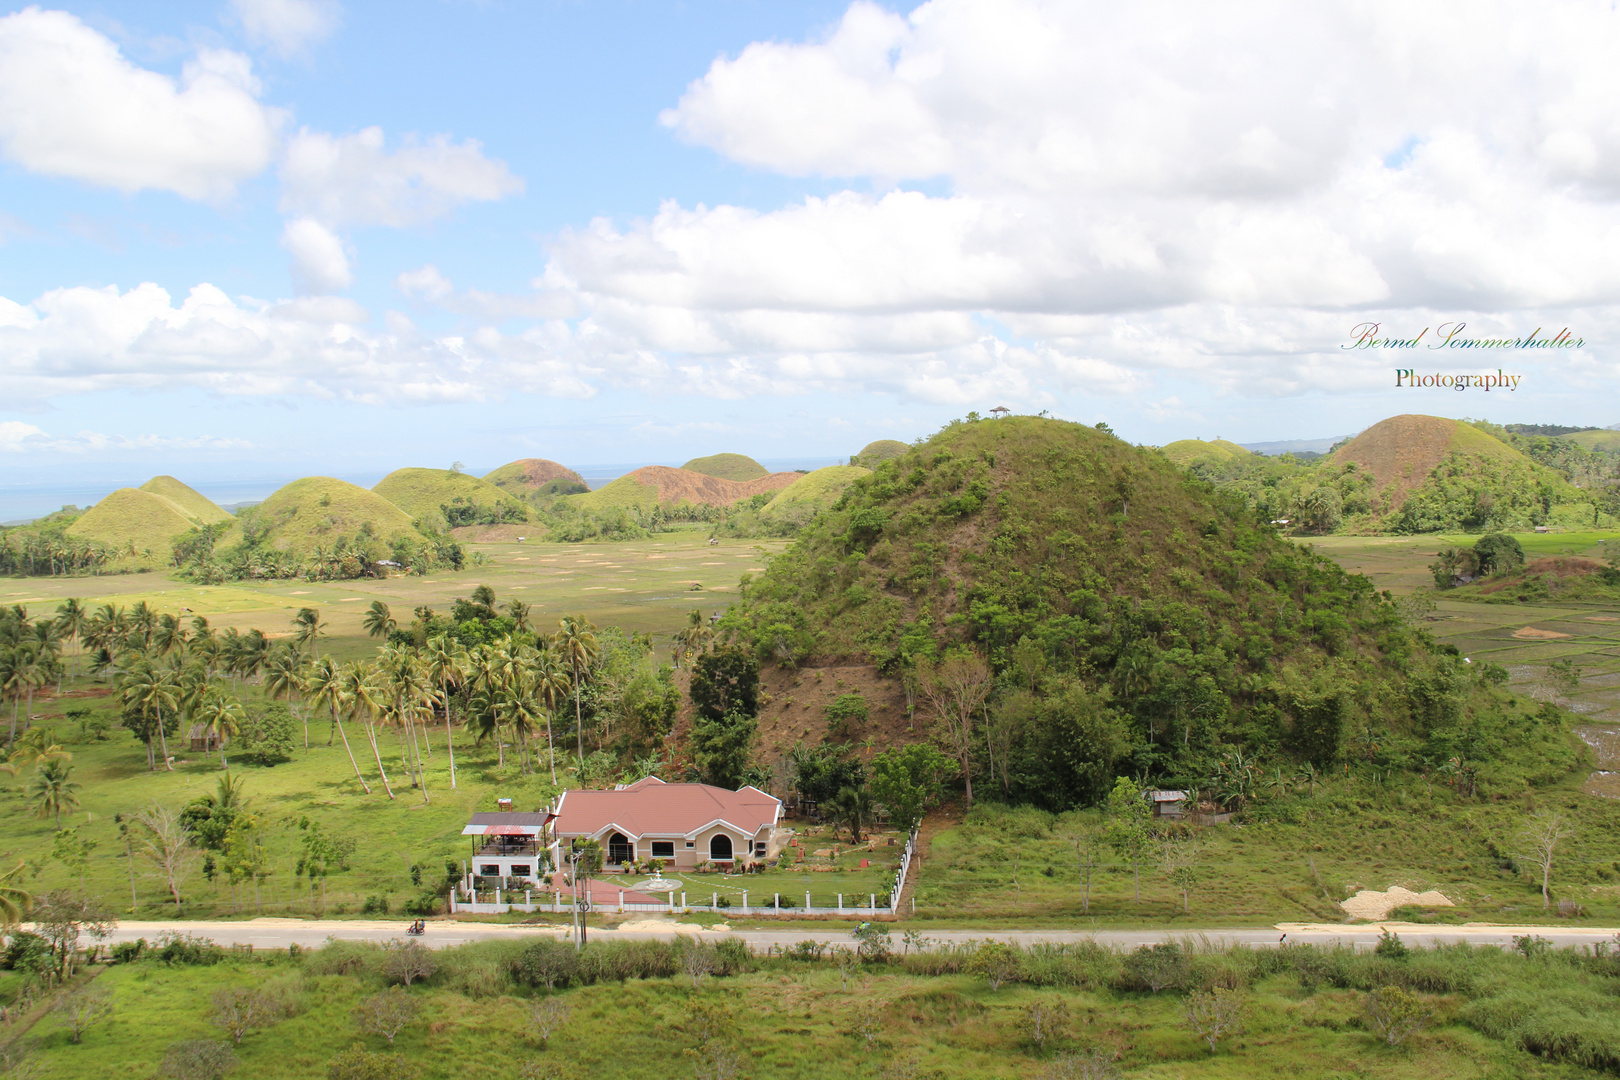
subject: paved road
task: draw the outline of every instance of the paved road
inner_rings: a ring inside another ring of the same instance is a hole
[[[1178,938],[1201,937],[1216,943],[1240,943],[1269,948],[1285,941],[1323,944],[1337,942],[1370,949],[1386,926],[1399,934],[1405,943],[1426,945],[1461,941],[1509,946],[1516,935],[1537,934],[1563,946],[1615,941],[1620,929],[1563,925],[1550,926],[1438,925],[1389,922],[1351,926],[1332,924],[1279,924],[1273,927],[1162,931],[1158,930],[925,931],[931,941],[959,942],[989,938],[1025,944],[1093,939],[1104,945],[1126,948]],[[145,938],[150,942],[169,929],[206,937],[224,945],[251,945],[255,948],[319,947],[328,937],[381,942],[405,937],[405,921],[315,920],[264,918],[245,921],[219,922],[120,922],[110,940],[114,942]],[[620,938],[669,938],[678,933],[723,933],[744,939],[757,949],[811,939],[823,942],[850,942],[849,930],[776,930],[742,921],[725,931],[703,931],[697,926],[678,926],[665,920],[639,920],[622,929],[591,928],[590,937],[600,940]],[[525,926],[430,919],[422,942],[435,948],[482,940],[518,940],[543,936],[567,936],[567,927]]]

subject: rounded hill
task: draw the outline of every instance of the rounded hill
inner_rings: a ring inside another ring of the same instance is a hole
[[[1224,462],[1252,456],[1252,452],[1242,446],[1223,439],[1209,440],[1187,439],[1173,442],[1161,448],[1161,452],[1175,464],[1185,467],[1198,460],[1212,460]]]
[[[930,721],[956,717],[958,761],[994,775],[996,798],[1023,798],[1060,808],[1097,800],[1121,774],[1210,777],[1235,749],[1321,762],[1337,760],[1354,731],[1395,729],[1416,740],[1403,702],[1404,684],[1422,679],[1435,659],[1370,583],[1261,524],[1242,503],[1190,477],[1155,450],[1132,446],[1103,431],[1042,417],[958,422],[854,483],[743,591],[743,599],[722,618],[719,631],[772,667],[868,665],[909,690],[919,740]]]
[[[688,503],[724,507],[758,494],[778,491],[798,481],[804,474],[793,472],[767,474],[746,482],[731,481],[687,470],[660,466],[646,466],[616,479],[603,487],[589,493],[568,497],[571,504],[582,509],[594,511],[637,508],[649,510],[658,505]]]
[[[906,453],[910,448],[906,443],[895,440],[877,440],[868,444],[856,455],[851,458],[849,464],[874,469],[881,463]]]
[[[151,479],[141,486],[140,490],[163,497],[175,504],[189,517],[199,524],[208,525],[232,520],[230,513],[196,491],[172,476],[161,475]]]
[[[301,554],[312,552],[317,546],[329,546],[340,538],[363,536],[385,541],[413,531],[412,517],[380,494],[331,477],[306,477],[283,486],[257,506],[239,515],[245,531],[252,530],[255,542],[279,551]]]
[[[732,453],[722,453],[693,459],[680,467],[685,470],[721,479],[740,482],[752,481],[768,475],[768,470],[749,456]]]
[[[510,462],[484,475],[484,480],[510,494],[522,498],[535,494],[568,494],[586,491],[588,487],[578,473],[556,462],[545,459],[529,458]]]
[[[790,517],[807,519],[834,504],[849,485],[860,478],[871,474],[871,470],[858,466],[826,466],[806,474],[777,493],[760,511],[767,518]]]
[[[526,520],[527,512],[520,500],[484,479],[450,470],[419,468],[401,468],[387,475],[371,490],[417,520],[440,530],[451,526],[494,523],[499,520]]]
[[[1407,414],[1386,419],[1364,431],[1334,453],[1329,460],[1336,465],[1354,464],[1371,476],[1387,511],[1398,510],[1412,491],[1421,486],[1438,466],[1453,454],[1506,464],[1529,464],[1529,459],[1508,445],[1468,423],[1429,415]]]
[[[198,525],[180,505],[161,495],[137,488],[123,488],[112,492],[67,527],[67,535],[139,555],[147,554],[160,559],[167,559],[173,540]]]

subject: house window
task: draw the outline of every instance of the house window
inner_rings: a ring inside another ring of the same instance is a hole
[[[695,848],[695,842],[691,841],[686,841],[685,846],[688,848]]]
[[[674,845],[674,841],[653,841],[651,847],[653,858],[673,858],[675,853]]]
[[[492,877],[501,876],[501,870],[498,864],[482,864],[479,871],[481,876],[488,876]]]
[[[764,856],[767,851],[767,845],[764,843],[756,843],[755,848],[755,855]]]
[[[511,868],[511,872],[510,876],[517,877],[528,877],[532,876],[530,864],[514,864]]]

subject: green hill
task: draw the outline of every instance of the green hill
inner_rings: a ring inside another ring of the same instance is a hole
[[[906,453],[910,448],[906,443],[895,440],[878,440],[870,443],[850,459],[849,464],[874,469],[881,463]]]
[[[986,717],[992,734],[971,734],[961,759],[994,776],[995,798],[1028,799],[1056,809],[1096,800],[1118,776],[1144,772],[1173,779],[1220,776],[1234,754],[1325,764],[1376,743],[1381,760],[1414,761],[1449,744],[1468,723],[1490,727],[1492,740],[1520,720],[1471,672],[1456,657],[1433,652],[1368,582],[1258,523],[1241,505],[1188,476],[1160,455],[1080,425],[1028,416],[993,421],[959,422],[859,480],[756,579],[719,625],[772,664],[872,664],[895,679],[908,671],[943,690],[940,705],[918,707],[920,721],[965,699],[972,730]],[[1520,768],[1568,770],[1579,754],[1559,721],[1533,735],[1555,749],[1499,762],[1506,781]],[[983,711],[959,689],[971,683],[993,693]],[[970,658],[932,667],[956,651],[989,664],[981,676]]]
[[[169,557],[172,540],[194,528],[196,524],[183,508],[164,496],[136,488],[123,488],[112,492],[67,527],[67,535],[76,539],[89,540],[114,548],[138,554],[149,551],[155,559],[165,560]]]
[[[599,513],[604,511],[637,509],[652,510],[660,503],[658,485],[641,481],[632,473],[617,478],[600,488],[587,493],[569,496],[566,501],[572,507],[588,512]]]
[[[527,520],[527,510],[520,499],[484,479],[448,470],[420,468],[401,468],[389,474],[373,487],[372,491],[392,503],[407,514],[437,530],[455,526]]]
[[[1200,459],[1211,459],[1222,462],[1252,456],[1252,452],[1237,444],[1221,439],[1207,441],[1195,439],[1187,439],[1173,442],[1161,448],[1161,452],[1175,464],[1185,467]]]
[[[831,506],[854,481],[871,474],[871,470],[857,466],[831,466],[812,471],[780,491],[761,509],[761,516],[768,518],[809,518]]]
[[[682,469],[721,479],[742,482],[754,480],[769,474],[766,468],[750,457],[732,453],[722,453],[693,459],[682,465]]]
[[[1575,443],[1590,451],[1608,453],[1620,453],[1620,431],[1601,429],[1593,429],[1576,432],[1561,437]]]
[[[534,495],[556,495],[581,493],[589,489],[582,477],[576,472],[556,462],[545,459],[529,458],[510,462],[486,474],[483,479],[511,495],[520,498],[528,498]]]
[[[384,542],[414,532],[411,516],[382,496],[344,481],[327,477],[307,477],[287,484],[258,505],[238,514],[244,533],[251,533],[257,545],[295,554],[306,554],[318,547],[328,547],[339,539],[365,535]]]
[[[231,515],[212,501],[172,476],[162,475],[149,479],[139,490],[162,496],[178,506],[184,514],[198,523],[206,525],[231,520]]]

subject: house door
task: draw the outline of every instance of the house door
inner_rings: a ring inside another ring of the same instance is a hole
[[[608,861],[613,864],[634,861],[634,847],[623,834],[616,832],[609,838],[608,851]]]
[[[731,839],[728,835],[721,833],[711,837],[710,848],[710,860],[718,862],[723,861],[731,861],[733,857],[733,848]]]

